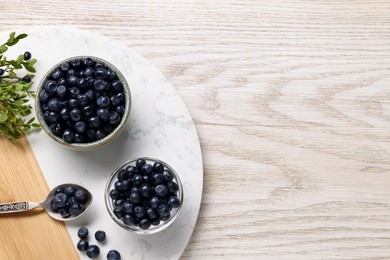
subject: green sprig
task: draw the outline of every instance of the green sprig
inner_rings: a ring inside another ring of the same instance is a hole
[[[6,53],[8,49],[18,43],[22,39],[26,38],[27,34],[16,35],[14,31],[9,35],[9,39],[4,44],[0,45],[0,134],[17,143],[16,139],[17,139],[27,132],[32,128],[38,128],[41,126],[35,122],[35,118],[31,118],[26,123],[26,117],[30,115],[32,111],[32,107],[29,101],[30,96],[34,96],[34,92],[29,90],[34,82],[30,82],[34,77],[35,70],[34,66],[37,60],[35,59],[24,60],[24,55],[19,55],[16,59],[8,60],[4,53]],[[29,73],[22,77],[18,76],[21,70],[25,70]]]

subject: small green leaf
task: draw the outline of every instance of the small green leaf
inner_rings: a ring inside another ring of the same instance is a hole
[[[7,44],[12,43],[14,41],[15,37],[15,32],[11,32],[13,33],[10,33],[9,38],[7,41]]]
[[[23,34],[18,35],[16,38],[20,40],[21,39],[23,39],[27,37],[28,35],[23,33]]]
[[[34,123],[31,125],[35,128],[40,128],[40,124]]]
[[[34,67],[25,62],[22,63],[26,70],[30,72],[35,73],[36,71]]]
[[[0,54],[5,53],[8,49],[8,47],[4,45],[1,45],[0,48]]]
[[[8,113],[4,113],[4,114],[0,116],[0,123],[4,123],[8,118]]]
[[[24,55],[19,55],[17,59],[16,60],[17,63],[19,63],[23,61],[24,59]]]

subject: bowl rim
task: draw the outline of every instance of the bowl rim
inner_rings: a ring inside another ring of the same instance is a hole
[[[58,143],[68,148],[75,150],[90,150],[98,148],[108,143],[116,138],[124,129],[130,115],[132,105],[131,96],[131,92],[130,88],[126,79],[120,70],[115,66],[111,63],[101,58],[95,56],[87,55],[78,55],[80,56],[75,56],[64,59],[52,66],[44,75],[40,81],[36,90],[35,107],[35,112],[42,129],[44,130],[49,137]],[[69,143],[65,142],[62,138],[55,136],[50,130],[48,125],[43,118],[43,112],[41,109],[41,103],[39,99],[39,95],[40,91],[44,88],[44,84],[52,72],[59,68],[62,63],[84,58],[91,58],[92,60],[101,62],[112,70],[114,70],[118,78],[121,82],[124,88],[125,98],[125,111],[120,123],[116,127],[112,132],[103,138],[93,142],[85,143]]]
[[[104,193],[104,197],[106,208],[110,216],[116,224],[127,230],[131,231],[137,234],[148,235],[157,233],[167,228],[176,220],[180,213],[183,206],[184,200],[184,191],[182,183],[180,177],[174,169],[170,165],[163,161],[155,158],[149,157],[137,157],[139,158],[134,158],[126,162],[122,165],[114,170],[111,174],[106,183]],[[118,171],[126,166],[130,165],[139,159],[143,159],[147,162],[150,161],[162,163],[165,167],[173,173],[174,177],[179,188],[178,190],[179,194],[178,196],[180,200],[180,206],[170,211],[174,211],[173,215],[171,215],[171,218],[166,221],[162,222],[156,226],[151,226],[151,228],[144,230],[134,225],[130,226],[125,224],[119,219],[115,215],[113,212],[113,206],[111,197],[109,195],[111,189],[111,185],[115,183],[113,180],[117,175]]]

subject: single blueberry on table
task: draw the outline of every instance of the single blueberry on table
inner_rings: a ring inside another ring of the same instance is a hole
[[[49,93],[44,90],[42,90],[39,94],[39,100],[42,102],[46,102],[48,101],[50,97]]]
[[[96,104],[100,107],[104,108],[108,107],[110,103],[110,99],[106,96],[99,96],[96,100]]]
[[[110,250],[107,254],[107,260],[120,260],[121,258],[121,257],[120,253],[116,250]]]
[[[85,227],[81,227],[80,229],[79,227],[78,233],[78,237],[82,239],[84,239],[88,236],[89,232],[89,230]]]
[[[67,129],[66,129],[63,134],[62,137],[64,141],[68,143],[72,143],[74,140],[75,136],[73,132],[71,130]]]
[[[60,69],[63,71],[68,71],[70,68],[70,64],[67,62],[65,62],[60,65]]]
[[[84,209],[82,205],[79,203],[75,202],[75,203],[71,205],[69,210],[70,210],[71,215],[77,216],[81,214],[82,213]]]
[[[48,106],[49,110],[56,112],[60,111],[61,109],[61,103],[59,99],[57,98],[50,98],[48,102]]]
[[[27,75],[23,77],[22,78],[21,80],[28,83],[31,82],[31,77]]]
[[[95,235],[95,239],[100,242],[103,242],[106,238],[106,233],[104,231],[100,230],[96,231]]]
[[[70,112],[70,118],[74,121],[79,121],[81,118],[81,113],[79,109],[77,108],[73,108]]]
[[[48,80],[45,82],[44,89],[45,91],[50,94],[55,93],[57,89],[57,85],[58,86],[56,82],[52,80]]]
[[[87,194],[85,190],[81,189],[76,189],[75,194],[74,192],[74,197],[78,202],[83,203],[85,202],[87,198]]]
[[[61,208],[60,207],[59,212],[61,216],[61,217],[66,218],[70,216],[71,214],[68,208],[64,207],[65,208]]]
[[[163,185],[164,184],[160,184],[155,187],[155,195],[156,193],[157,197],[162,198],[166,196],[167,196],[168,192],[168,190],[167,186]]]
[[[94,245],[91,245],[87,248],[86,253],[89,258],[90,258],[94,259],[98,257],[100,253],[100,248],[98,246]]]
[[[77,244],[77,249],[80,251],[86,251],[88,249],[89,245],[88,241],[83,239],[81,239]]]
[[[75,129],[78,133],[82,133],[86,132],[87,128],[87,124],[83,121],[78,121],[75,125]]]
[[[69,115],[69,109],[67,107],[63,107],[60,112],[60,118],[65,121],[66,121],[70,118]]]
[[[104,108],[98,108],[96,112],[96,114],[101,120],[106,121],[108,120],[110,114],[108,109]]]
[[[151,226],[151,222],[150,219],[145,218],[141,220],[139,224],[139,227],[144,230],[146,230]]]
[[[144,206],[135,206],[134,209],[134,215],[139,218],[141,218],[145,216],[146,212],[146,210]]]
[[[26,51],[23,56],[24,60],[27,61],[31,59],[32,57],[31,53],[27,51]]]
[[[60,69],[56,69],[50,76],[52,79],[56,81],[63,77],[63,73]]]

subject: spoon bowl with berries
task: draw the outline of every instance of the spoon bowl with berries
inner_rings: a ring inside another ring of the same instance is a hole
[[[51,190],[46,199],[41,203],[23,201],[25,202],[13,202],[0,204],[0,214],[14,213],[28,211],[39,207],[43,207],[50,216],[55,219],[61,221],[68,221],[73,220],[83,215],[92,202],[93,198],[91,193],[83,187],[75,184],[63,184],[58,186]]]

